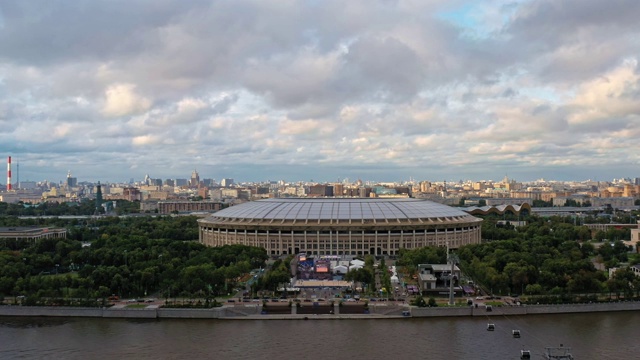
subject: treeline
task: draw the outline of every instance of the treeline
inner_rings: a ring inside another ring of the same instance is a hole
[[[198,225],[196,216],[160,216],[156,217],[148,216],[116,217],[114,216],[70,222],[69,237],[81,241],[90,241],[98,239],[105,239],[111,237],[123,237],[127,238],[136,237],[144,237],[152,239],[187,240],[198,240]]]
[[[101,214],[105,213],[102,207],[97,208],[95,200],[88,199],[84,199],[79,202],[44,202],[37,204],[29,204],[20,202],[16,203],[10,203],[0,202],[0,216],[62,216],[66,215],[75,216]],[[115,206],[114,211],[116,215],[132,214],[140,212],[140,201],[115,200]]]
[[[193,216],[130,216],[124,217],[112,216],[81,219],[45,218],[36,218],[22,219],[12,216],[0,216],[0,227],[40,227],[47,226],[68,228],[67,238],[80,241],[91,241],[112,236],[128,237],[135,236],[142,236],[154,239],[185,240],[198,240],[198,229],[197,218]],[[5,246],[11,247],[15,250],[24,248],[25,246],[8,242]]]
[[[483,224],[483,238],[491,240],[478,244],[464,246],[456,251],[461,269],[487,292],[500,295],[515,294],[539,295],[543,294],[558,295],[612,292],[617,294],[633,292],[634,286],[632,281],[625,282],[619,279],[629,275],[626,270],[609,280],[607,271],[598,270],[594,264],[601,264],[603,268],[611,268],[627,262],[634,264],[640,262],[637,256],[631,256],[628,248],[622,241],[592,242],[590,231],[585,227],[566,222],[568,219],[559,217],[543,218],[532,216],[527,219],[528,225],[517,228],[509,225],[498,225],[495,218],[487,218]],[[421,263],[446,263],[446,254],[444,248],[433,248],[401,250],[398,264],[414,268]],[[611,229],[603,235],[615,239],[628,238],[629,229]],[[635,290],[640,292],[640,282]],[[628,277],[631,281],[637,278]]]
[[[241,276],[256,268],[264,266],[267,255],[265,249],[238,245],[215,248],[206,247],[196,241],[198,228],[196,217],[142,217],[124,218],[111,217],[94,220],[90,223],[71,225],[69,239],[44,239],[32,242],[21,240],[3,240],[0,244],[0,296],[26,296],[31,299],[52,298],[102,298],[114,294],[121,297],[162,296],[190,296],[213,297],[233,289]],[[90,242],[90,246],[82,246],[83,242]]]

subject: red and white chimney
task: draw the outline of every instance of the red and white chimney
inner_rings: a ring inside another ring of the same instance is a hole
[[[6,184],[7,191],[11,191],[12,189],[12,185],[11,180],[12,182],[11,175],[11,156],[8,157],[7,170],[7,186]]]

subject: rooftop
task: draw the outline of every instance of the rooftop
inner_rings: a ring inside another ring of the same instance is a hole
[[[319,220],[356,220],[398,221],[414,219],[440,219],[447,221],[474,218],[462,210],[426,200],[404,198],[400,199],[362,198],[290,198],[286,199],[268,199],[255,201],[233,206],[215,213],[212,217],[220,219],[225,218],[273,220],[298,220],[303,221],[308,219]]]

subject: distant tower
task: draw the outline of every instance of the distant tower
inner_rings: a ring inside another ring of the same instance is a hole
[[[192,173],[190,181],[190,186],[193,187],[198,187],[200,181],[198,172],[196,171],[198,170],[194,170]]]
[[[67,188],[71,188],[77,186],[77,178],[71,176],[71,173],[69,169],[67,177]]]
[[[102,194],[101,185],[99,180],[96,189],[96,213],[98,213],[103,201]]]
[[[11,167],[11,156],[8,157],[7,170],[7,183],[6,187],[7,191],[11,191],[12,189]]]

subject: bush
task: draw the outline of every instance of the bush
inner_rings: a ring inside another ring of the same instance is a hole
[[[412,301],[412,305],[420,307],[426,307],[428,306],[427,303],[422,296],[418,296]]]

